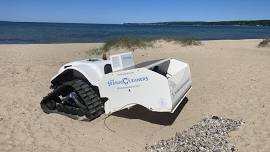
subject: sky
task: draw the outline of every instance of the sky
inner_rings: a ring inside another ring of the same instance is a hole
[[[0,20],[3,21],[42,22],[59,22],[82,23],[110,23],[114,24],[121,23],[143,23],[169,21],[211,21],[234,20],[247,20],[270,19],[270,0],[0,0]]]

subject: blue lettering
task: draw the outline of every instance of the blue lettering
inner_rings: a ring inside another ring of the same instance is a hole
[[[108,82],[108,86],[117,85],[121,84],[128,85],[134,83],[140,82],[147,81],[149,80],[147,76],[143,77],[135,78],[124,78],[121,80],[109,80]]]

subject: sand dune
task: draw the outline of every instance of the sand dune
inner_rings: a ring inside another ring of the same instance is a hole
[[[144,151],[145,144],[152,144],[161,139],[165,139],[174,136],[174,134],[191,126],[198,121],[208,115],[216,115],[234,119],[242,119],[246,123],[239,129],[231,133],[230,138],[240,151],[270,151],[270,108],[269,104],[270,98],[270,48],[256,48],[260,40],[220,40],[218,41],[204,41],[202,46],[185,47],[172,43],[161,42],[153,48],[135,50],[135,62],[167,57],[174,57],[189,63],[191,68],[193,83],[193,87],[188,97],[188,101],[181,105],[174,114],[158,113],[150,112],[141,107],[137,106],[129,110],[124,110],[109,117],[104,121],[105,115],[91,122],[84,122],[75,120],[56,114],[45,115],[40,108],[39,104],[42,97],[48,93],[49,81],[63,63],[88,57],[86,51],[103,44],[50,44],[16,45],[0,45],[0,152],[11,151],[28,151],[53,152],[57,151],[70,152],[77,151],[84,152],[95,152]]]

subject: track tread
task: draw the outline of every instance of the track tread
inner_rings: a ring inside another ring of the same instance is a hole
[[[45,96],[41,102],[41,107],[45,113],[58,113],[56,112],[64,113],[68,114],[67,116],[71,114],[71,115],[80,117],[84,115],[86,116],[88,120],[92,120],[98,117],[104,113],[104,104],[99,96],[99,95],[94,89],[91,84],[90,84],[83,80],[79,79],[75,79],[67,82],[65,82],[50,93],[46,96]],[[66,105],[62,103],[59,97],[63,91],[63,87],[64,89],[65,87],[69,87],[73,88],[79,98],[82,99],[79,101],[87,107],[85,108],[81,108],[70,105]],[[57,112],[48,110],[45,106],[46,101],[53,99],[54,98],[59,98],[60,101],[56,101],[60,104],[56,107]]]
[[[104,106],[99,96],[90,85],[86,82],[82,80],[72,80],[70,84],[70,86],[74,88],[74,89],[78,95],[83,101],[87,108],[87,110],[85,114],[88,119],[92,120],[98,117],[102,114],[104,113]]]

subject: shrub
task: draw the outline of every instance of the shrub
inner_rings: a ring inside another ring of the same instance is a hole
[[[258,47],[270,47],[270,39],[265,39],[261,41],[258,45]]]

